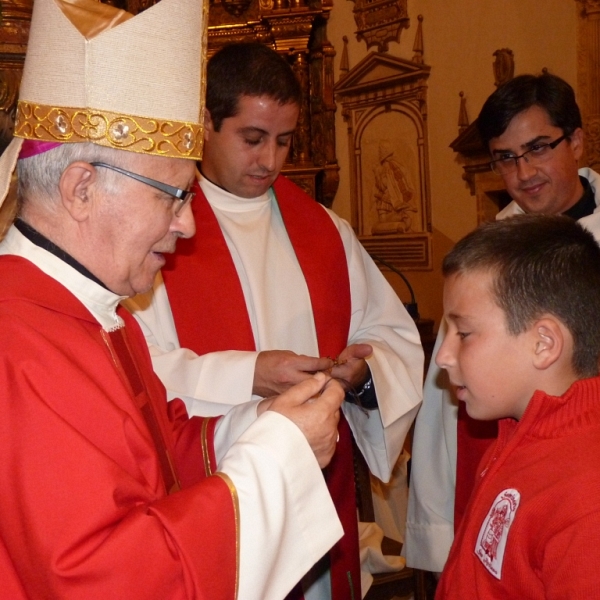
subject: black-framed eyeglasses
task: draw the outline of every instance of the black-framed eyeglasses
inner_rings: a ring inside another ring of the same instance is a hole
[[[157,189],[175,198],[178,202],[175,211],[175,215],[179,216],[181,212],[187,204],[191,202],[195,195],[195,191],[186,190],[169,185],[155,180],[126,170],[116,166],[101,162],[91,162],[89,164],[95,167],[103,167],[114,171]]]
[[[501,176],[510,174],[516,171],[518,167],[518,160],[522,158],[530,165],[535,166],[548,160],[552,153],[550,152],[564,140],[569,138],[569,135],[564,135],[549,143],[541,143],[532,145],[531,148],[522,154],[517,156],[507,154],[498,159],[491,161],[490,166],[493,171]]]

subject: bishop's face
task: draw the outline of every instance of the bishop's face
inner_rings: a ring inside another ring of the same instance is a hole
[[[165,263],[164,254],[174,252],[178,238],[192,236],[195,232],[194,218],[189,204],[176,215],[177,199],[146,184],[120,174],[114,174],[119,186],[114,194],[103,194],[99,200],[93,227],[93,242],[95,249],[92,267],[86,265],[108,288],[120,295],[130,296],[150,290],[157,273]],[[127,169],[142,175],[182,189],[190,189],[195,179],[195,164],[193,160],[147,156],[140,156],[128,165]]]

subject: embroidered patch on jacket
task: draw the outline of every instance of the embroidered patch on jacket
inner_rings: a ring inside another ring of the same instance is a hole
[[[476,542],[475,553],[485,567],[495,578],[500,579],[508,534],[515,515],[520,502],[520,493],[514,489],[506,489],[497,496],[482,525]]]

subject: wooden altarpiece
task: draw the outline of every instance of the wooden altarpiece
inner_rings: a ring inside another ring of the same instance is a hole
[[[227,43],[243,41],[258,41],[272,47],[289,61],[302,86],[303,97],[298,126],[283,172],[319,201],[327,206],[331,206],[338,186],[339,179],[335,148],[335,106],[333,98],[333,60],[335,52],[326,35],[326,27],[333,0],[211,0],[209,8],[208,55]],[[32,10],[33,0],[0,0],[0,151],[4,150],[11,138],[19,83],[21,78]],[[104,0],[109,4],[136,14],[154,4],[158,0]]]
[[[372,52],[336,83],[335,94],[342,107],[342,115],[348,126],[348,144],[350,156],[352,223],[362,244],[371,255],[379,257],[401,270],[428,270],[432,268],[431,242],[431,214],[427,122],[427,83],[430,67],[420,62],[411,61],[382,53]]]
[[[600,0],[576,0],[578,15],[577,55],[577,99],[582,115],[583,127],[585,134],[585,154],[582,158],[582,164],[596,170],[600,170]]]

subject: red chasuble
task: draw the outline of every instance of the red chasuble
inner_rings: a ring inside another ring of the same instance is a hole
[[[0,256],[0,449],[0,598],[13,600],[61,598],[93,600],[110,598],[180,600],[188,598],[234,600],[236,593],[236,508],[229,485],[221,476],[208,476],[214,467],[214,454],[202,450],[211,446],[215,419],[188,419],[182,401],[167,403],[163,386],[153,372],[145,340],[134,319],[125,311],[120,311],[126,327],[108,335],[85,308],[67,289],[26,260],[12,256]],[[168,495],[181,484],[182,490]]]
[[[256,351],[255,342],[241,284],[232,258],[214,212],[198,185],[194,208],[197,230],[196,237],[178,242],[177,253],[168,257],[163,275],[180,343],[200,355],[216,351],[231,350]],[[349,333],[351,310],[350,287],[346,256],[339,232],[326,212],[309,196],[283,176],[279,176],[273,186],[284,223],[308,287],[316,329],[320,355],[335,357],[346,347]],[[340,423],[340,439],[334,458],[325,471],[328,487],[346,534],[330,552],[330,557],[333,600],[360,599],[360,568],[352,451],[350,428],[342,415]]]

